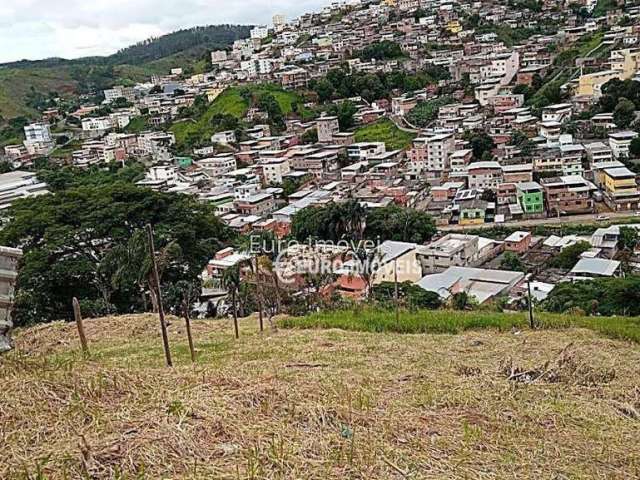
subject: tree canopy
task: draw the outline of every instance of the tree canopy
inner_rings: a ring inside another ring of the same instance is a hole
[[[372,240],[392,240],[419,243],[423,243],[431,238],[436,232],[435,224],[428,214],[413,209],[392,205],[386,207],[371,209],[363,209],[355,199],[344,203],[333,203],[320,207],[308,207],[300,211],[294,216],[292,224],[292,233],[297,240],[304,241],[310,238],[332,241],[337,241],[342,239],[357,240],[364,238]]]
[[[0,244],[23,248],[24,256],[17,283],[16,302],[16,319],[18,324],[36,323],[72,317],[71,300],[74,295],[83,300],[89,314],[124,313],[143,309],[140,286],[139,272],[144,270],[144,255],[134,255],[132,250],[145,251],[144,246],[130,244],[132,237],[145,239],[140,233],[147,223],[154,226],[158,251],[171,244],[170,258],[165,268],[163,282],[194,281],[214,251],[231,238],[230,232],[217,220],[211,207],[200,203],[188,196],[161,193],[141,188],[126,182],[116,181],[100,186],[81,186],[63,189],[53,194],[24,199],[14,203],[9,212],[10,221],[0,233]],[[124,269],[132,273],[122,278]]]

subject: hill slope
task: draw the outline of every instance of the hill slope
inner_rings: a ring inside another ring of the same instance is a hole
[[[33,90],[47,96],[52,92],[63,95],[77,94],[107,88],[117,83],[126,83],[145,80],[153,74],[167,74],[172,67],[184,67],[198,73],[207,67],[206,56],[210,50],[227,47],[237,39],[248,37],[251,26],[242,25],[219,25],[190,28],[148,40],[122,50],[110,56],[102,57],[90,57],[73,60],[57,59],[49,59],[38,61],[24,61],[0,64],[0,116],[10,118],[20,115],[34,115],[36,111],[29,97]]]
[[[86,321],[92,356],[84,360],[78,350],[75,325],[59,323],[23,330],[16,335],[18,352],[0,358],[1,402],[5,459],[0,466],[2,479],[40,474],[37,478],[190,478],[476,478],[487,475],[493,478],[632,478],[640,472],[640,446],[636,440],[640,405],[640,350],[637,345],[600,337],[591,331],[579,329],[529,332],[470,331],[457,335],[411,335],[349,332],[340,330],[282,330],[258,334],[255,318],[242,320],[240,340],[234,341],[229,321],[194,321],[194,334],[198,355],[195,367],[189,362],[183,323],[175,318],[169,328],[175,368],[164,368],[156,317],[145,315]],[[517,372],[544,367],[545,375],[532,383]]]

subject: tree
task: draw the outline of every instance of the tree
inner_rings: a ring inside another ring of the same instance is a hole
[[[328,110],[329,114],[336,116],[338,120],[340,130],[345,131],[353,127],[355,123],[354,116],[357,111],[357,107],[353,103],[349,101],[344,101],[337,104],[333,104]]]
[[[629,150],[631,156],[636,158],[640,157],[640,136],[633,139],[632,139]]]
[[[411,309],[427,309],[434,310],[442,307],[442,301],[439,295],[435,292],[427,291],[416,285],[410,282],[404,282],[398,284],[399,299],[404,306]],[[383,282],[373,287],[373,298],[385,306],[391,306],[395,300],[395,282]]]
[[[589,250],[591,248],[591,244],[585,241],[581,241],[563,249],[559,254],[553,257],[549,263],[551,267],[563,269],[567,270],[573,268],[578,261],[582,253]]]
[[[547,298],[542,304],[542,308],[548,311],[562,313],[578,308],[593,315],[621,315],[636,316],[640,315],[640,277],[631,275],[624,278],[607,278],[591,280],[585,280],[578,282],[559,282]]]
[[[431,239],[436,232],[435,224],[431,216],[423,212],[414,209],[401,207],[394,204],[389,206],[370,210],[367,216],[364,237],[373,240],[377,239],[400,241],[422,244]]]
[[[482,160],[485,153],[491,154],[492,151],[496,146],[491,136],[484,132],[480,132],[474,133],[466,132],[465,136],[470,143],[471,148],[473,152],[473,155],[476,160]]]
[[[163,283],[196,279],[213,252],[233,237],[230,231],[216,218],[212,207],[198,202],[189,196],[160,193],[141,188],[121,180],[111,180],[111,184],[91,185],[88,181],[80,186],[68,186],[52,194],[19,200],[13,204],[8,213],[9,222],[0,233],[0,244],[22,248],[24,252],[23,263],[19,274],[16,295],[16,322],[20,325],[72,318],[71,298],[76,295],[85,305],[92,304],[94,314],[113,312],[124,313],[144,310],[144,304],[141,300],[139,274],[133,275],[126,281],[113,282],[118,272],[130,258],[113,253],[127,245],[139,230],[150,224],[154,226],[158,251],[175,242],[176,248],[164,270]]]
[[[618,243],[618,249],[632,253],[633,253],[640,244],[640,236],[637,229],[632,227],[626,227],[624,226],[620,228]]]
[[[445,96],[443,97],[439,97],[431,100],[420,102],[407,114],[407,119],[410,123],[419,127],[426,127],[430,123],[437,118],[440,107],[452,103],[453,101],[452,97]]]
[[[505,270],[514,271],[524,271],[525,269],[522,261],[519,256],[512,252],[506,252],[503,256],[500,263],[500,268]]]
[[[369,45],[359,52],[358,52],[353,56],[366,60],[370,60],[374,59],[379,60],[388,60],[398,58],[404,56],[401,47],[395,42],[387,40],[383,40],[383,41],[375,43]]]
[[[634,103],[626,98],[620,98],[614,110],[613,115],[613,119],[615,124],[620,128],[628,128],[632,124],[635,119],[635,107]]]

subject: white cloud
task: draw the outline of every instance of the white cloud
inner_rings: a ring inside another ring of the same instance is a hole
[[[290,19],[328,4],[328,0],[119,0],[0,0],[0,62],[51,57],[75,58],[93,55],[107,55],[132,44],[150,37],[193,26],[230,23],[247,24],[270,23],[273,13],[284,13]]]

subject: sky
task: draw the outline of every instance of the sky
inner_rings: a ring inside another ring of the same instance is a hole
[[[75,58],[97,55],[109,55],[120,49],[148,38],[195,26],[227,23],[250,24],[270,24],[273,15],[277,13],[285,14],[289,20],[307,12],[316,11],[329,4],[331,0],[0,0],[0,63],[25,59],[34,60],[52,57]]]

